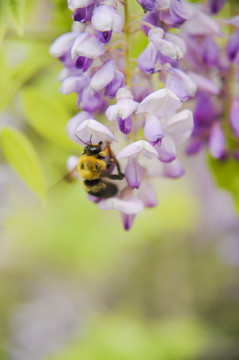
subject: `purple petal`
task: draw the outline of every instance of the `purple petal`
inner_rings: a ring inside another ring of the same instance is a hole
[[[189,16],[184,7],[184,3],[182,1],[178,0],[173,0],[172,3],[171,7],[167,10],[166,11],[162,11],[160,17],[162,21],[168,25],[176,27],[175,26],[185,23],[185,20],[189,19]]]
[[[87,7],[79,8],[75,10],[73,16],[72,16],[74,21],[78,21],[83,23],[91,20],[92,12],[93,14],[94,4],[92,4],[88,6]]]
[[[171,6],[173,11],[176,15],[182,19],[187,20],[189,19],[189,15],[185,6],[185,2],[182,0],[173,0]]]
[[[133,78],[132,83],[132,88],[133,96],[135,101],[140,102],[147,96],[151,93],[152,89],[151,88],[151,79],[147,76],[140,73]]]
[[[239,98],[234,98],[231,105],[230,116],[230,123],[233,130],[236,136],[239,137]]]
[[[109,43],[109,42],[111,39],[112,35],[112,31],[111,30],[109,31],[97,31],[97,37],[99,40],[101,42],[105,44]]]
[[[131,115],[125,119],[122,119],[120,116],[118,119],[118,125],[121,132],[127,135],[131,132],[132,126],[132,115]]]
[[[221,9],[226,1],[227,0],[209,0],[210,11],[214,14],[217,14]]]
[[[158,26],[159,20],[159,12],[157,11],[150,11],[145,17],[144,15],[143,21],[144,23],[148,23],[156,27]],[[148,36],[149,30],[150,32],[151,27],[144,24],[142,24],[141,27],[143,32]]]
[[[152,208],[150,207],[155,207],[157,204],[157,197],[154,189],[152,185],[148,182],[143,181],[142,185],[139,192],[139,197],[143,202],[145,207]]]
[[[180,70],[172,68],[168,73],[167,81],[166,83],[166,87],[172,91],[177,95],[180,100],[185,101],[190,97],[192,97],[196,94],[197,87],[194,81],[186,74]]]
[[[114,77],[113,79],[107,86],[105,90],[105,95],[111,97],[115,97],[117,92],[119,88],[123,87],[125,84],[125,77],[123,73],[117,70],[116,69],[114,73]]]
[[[79,56],[76,61],[76,68],[79,69],[83,70],[83,72],[87,71],[91,64],[93,60],[85,57]]]
[[[163,162],[170,162],[176,159],[176,149],[175,144],[172,138],[167,134],[162,140],[162,141],[155,145],[155,148],[158,153],[159,159]]]
[[[156,71],[158,71],[161,69],[161,65],[157,64],[157,66],[156,67],[157,54],[157,50],[152,42],[150,42],[144,51],[139,55],[138,60],[138,66],[141,71],[147,74],[152,74]]]
[[[88,88],[86,88],[83,92],[81,102],[82,100],[82,109],[85,111],[90,112],[92,113],[100,108],[102,103],[102,98],[100,94],[91,90]],[[80,105],[78,102],[78,106]]]
[[[189,155],[193,155],[197,153],[202,149],[203,145],[202,141],[198,139],[193,140],[187,147],[186,150],[186,154]]]
[[[132,189],[138,189],[140,186],[142,181],[143,175],[143,168],[140,166],[135,158],[129,158],[128,163],[126,167],[125,172],[126,179],[129,185]]]
[[[228,41],[227,48],[227,53],[229,60],[233,61],[238,53],[239,53],[239,31],[236,31],[235,33],[230,36]]]
[[[153,115],[147,115],[146,118],[146,122],[144,128],[144,135],[147,140],[154,146],[155,145],[159,142],[159,140],[163,138],[164,135],[163,130],[161,126],[160,121],[158,117]]]
[[[201,94],[198,97],[194,113],[194,117],[195,125],[198,126],[205,126],[210,125],[213,119],[219,116],[220,116],[220,109],[216,108],[212,101],[212,97],[208,96],[205,94]]]
[[[202,47],[202,57],[203,63],[210,67],[213,67],[218,65],[220,57],[220,52],[219,48],[217,44],[211,36],[207,36],[203,42]]]
[[[129,231],[132,226],[134,221],[135,215],[130,215],[122,213],[121,212],[121,217],[124,228],[127,231]]]
[[[171,162],[167,163],[164,164],[164,175],[165,177],[174,178],[178,178],[182,176],[185,172],[183,167],[182,166],[182,165],[178,159],[176,159]]]
[[[145,12],[147,11],[151,11],[154,10],[155,6],[155,0],[137,0],[137,1],[142,7]]]
[[[223,132],[221,127],[219,123],[215,122],[212,127],[209,139],[209,150],[211,154],[214,158],[218,159],[223,157],[225,153],[225,140]]]

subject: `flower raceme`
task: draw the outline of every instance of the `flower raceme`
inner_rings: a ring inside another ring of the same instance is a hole
[[[221,92],[211,75],[211,69],[224,66],[219,60],[219,48],[213,37],[224,36],[217,22],[211,19],[209,12],[218,13],[223,6],[223,0],[218,6],[211,0],[205,8],[187,3],[182,0],[111,0],[68,0],[68,6],[72,13],[73,24],[71,32],[62,35],[51,45],[50,52],[61,61],[64,67],[60,74],[61,85],[60,90],[63,94],[76,93],[78,97],[77,104],[79,111],[67,124],[67,133],[72,140],[80,145],[104,143],[110,144],[115,153],[125,175],[125,179],[118,181],[119,191],[116,195],[107,199],[99,199],[89,196],[90,200],[97,202],[100,209],[117,209],[120,213],[125,229],[129,230],[133,223],[136,214],[145,208],[157,205],[156,194],[151,180],[161,176],[176,178],[183,175],[184,170],[177,156],[177,147],[183,143],[193,134],[192,141],[202,141],[201,123],[205,121],[205,128],[210,129],[208,140],[210,152],[217,158],[221,157],[224,153],[225,144],[223,131],[220,122],[221,110],[212,99]],[[136,60],[131,58],[131,50],[134,34],[140,31],[148,38],[148,44]],[[228,43],[229,61],[239,63],[238,29]],[[239,129],[237,115],[239,94],[236,94],[231,109],[230,122],[234,132],[238,137]],[[195,129],[192,112],[182,103],[196,97],[195,120]],[[133,1],[142,11],[139,19],[130,11]],[[68,162],[69,171],[77,164],[77,157],[71,156]],[[231,26],[238,27],[239,20],[231,19]],[[205,114],[209,114],[210,120],[206,121]],[[99,118],[104,119],[102,124]]]

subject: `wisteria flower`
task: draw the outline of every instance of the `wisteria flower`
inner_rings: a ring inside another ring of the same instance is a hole
[[[129,1],[103,0],[68,0],[68,6],[72,13],[73,24],[72,31],[59,37],[51,46],[50,52],[62,62],[64,67],[60,75],[61,86],[60,91],[64,94],[76,93],[79,112],[68,121],[67,132],[72,141],[84,146],[92,146],[92,164],[98,155],[102,166],[94,170],[94,185],[107,186],[107,182],[111,182],[113,191],[106,199],[90,195],[90,200],[96,202],[101,209],[115,209],[119,211],[125,230],[130,229],[138,212],[156,205],[155,178],[160,177],[178,178],[184,174],[184,169],[178,157],[178,147],[190,138],[190,142],[187,146],[187,154],[194,154],[207,145],[209,153],[218,161],[227,161],[231,156],[238,160],[238,146],[239,128],[238,113],[239,93],[238,89],[239,39],[238,33],[239,23],[236,12],[230,19],[218,20],[217,16],[225,4],[225,0],[210,0],[202,6],[182,0],[137,0],[143,10],[141,20],[129,13]],[[147,37],[148,43],[137,59],[131,57],[134,44],[134,35],[141,30]],[[77,157],[70,157],[67,165],[70,170],[77,161]],[[92,187],[90,172],[82,180]],[[222,31],[222,25],[230,27],[230,36]],[[225,40],[217,41],[224,36]]]

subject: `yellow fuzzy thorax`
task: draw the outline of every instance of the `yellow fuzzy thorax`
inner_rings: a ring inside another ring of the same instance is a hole
[[[97,159],[96,157],[85,154],[80,157],[78,163],[78,167],[77,165],[78,172],[81,178],[87,180],[94,180],[100,178],[102,172],[106,170],[106,165],[105,161],[101,159]]]

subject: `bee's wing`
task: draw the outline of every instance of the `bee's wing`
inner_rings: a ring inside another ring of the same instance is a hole
[[[58,185],[64,182],[70,183],[69,184],[74,182],[75,180],[80,178],[78,174],[77,168],[77,164],[72,170],[67,173],[61,178],[53,185],[52,185],[48,191],[48,193],[55,189]]]

